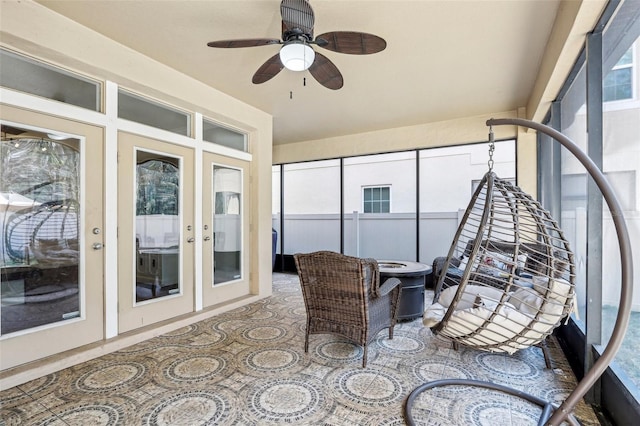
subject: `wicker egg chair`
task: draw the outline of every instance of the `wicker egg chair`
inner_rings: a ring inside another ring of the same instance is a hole
[[[474,193],[457,231],[436,285],[433,305],[426,309],[423,321],[435,334],[451,339],[454,343],[485,351],[510,353],[541,343],[571,313],[575,292],[575,271],[574,256],[558,224],[542,206],[519,188],[495,175],[490,157],[489,170]],[[564,421],[574,425],[579,424],[572,414],[574,407],[605,370],[618,350],[628,323],[631,305],[632,282],[631,248],[621,208],[608,183],[593,161],[566,137],[548,126],[521,119],[487,120],[487,126],[509,124],[533,128],[554,138],[573,153],[589,172],[601,191],[611,211],[619,241],[622,261],[622,289],[618,317],[609,343],[602,355],[563,403],[557,408],[542,399],[515,389],[485,381],[458,379],[438,380],[421,385],[410,394],[405,403],[405,418],[410,426],[414,424],[411,411],[414,400],[420,393],[433,388],[452,385],[477,386],[508,393],[538,405],[542,408],[539,425],[557,425]],[[493,151],[493,132],[489,131],[490,156]]]
[[[460,344],[487,351],[512,353],[542,342],[572,309],[575,292],[575,277],[574,256],[557,223],[539,203],[508,181],[498,178],[492,170],[486,173],[475,192],[459,226],[436,286],[434,302],[424,313],[424,324],[432,327],[433,332]],[[457,268],[452,268],[453,258],[460,261]]]

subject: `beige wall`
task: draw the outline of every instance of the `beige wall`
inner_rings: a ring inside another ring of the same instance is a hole
[[[252,261],[253,273],[257,275],[263,291],[270,290],[271,256],[271,212],[272,117],[268,114],[233,98],[179,72],[141,55],[34,2],[3,2],[0,26],[0,43],[4,47],[100,80],[109,80],[127,88],[187,110],[199,112],[206,116],[249,133],[250,147],[253,158],[251,169],[251,189],[252,223],[255,237],[252,241],[252,247],[257,248],[258,256]]]
[[[271,208],[272,116],[231,97],[140,54],[51,11],[35,2],[2,2],[0,17],[0,44],[5,48],[109,84],[103,86],[107,91],[112,83],[188,111],[196,112],[248,134],[251,155],[249,204],[250,216],[246,229],[250,231],[250,289],[253,296],[248,301],[271,295]],[[102,345],[83,348],[85,354],[63,354],[41,362],[34,368],[27,366],[0,373],[0,384],[4,387],[11,386],[135,342],[136,338],[107,339]],[[115,179],[117,131],[115,120],[109,116],[78,109],[78,116],[94,118],[105,130],[107,144],[106,151],[107,175]],[[118,268],[112,248],[118,244],[105,244],[105,255],[107,259],[106,284],[107,289],[116,278],[109,269],[108,258],[112,259],[113,270]],[[107,211],[105,215],[105,231],[113,223],[112,231],[117,231],[115,213]],[[171,325],[160,324],[158,329],[139,336],[140,340],[162,332],[170,331]],[[60,112],[73,119],[74,106],[60,105]],[[112,325],[114,318],[107,313],[105,328],[109,337],[109,330],[118,330]],[[105,290],[107,311],[115,312],[113,299],[109,302],[109,291]],[[188,320],[182,318],[175,322],[176,327],[184,326]],[[244,302],[238,301],[221,308],[225,310]],[[190,321],[202,319],[204,312],[193,316]],[[185,139],[187,146],[196,146],[195,142]],[[115,238],[116,232],[105,232],[105,240],[111,233]],[[111,195],[105,191],[104,197],[108,200]],[[35,97],[34,104],[41,104]]]

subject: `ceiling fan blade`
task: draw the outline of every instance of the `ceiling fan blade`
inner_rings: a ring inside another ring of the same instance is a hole
[[[268,45],[276,44],[280,44],[282,42],[278,39],[257,38],[259,39],[245,39],[227,40],[213,41],[206,44],[210,47],[223,48],[237,48],[252,47]]]
[[[330,89],[335,90],[340,89],[343,85],[343,78],[337,67],[325,56],[315,51],[315,60],[309,69],[310,72],[315,79],[322,85]]]
[[[252,79],[253,84],[260,84],[265,82],[269,80],[279,73],[284,67],[281,61],[278,53],[269,59],[257,70]]]
[[[343,31],[337,31],[321,34],[315,40],[317,45],[326,49],[340,53],[361,55],[364,54],[371,54],[379,52],[386,48],[386,41],[378,36],[371,34],[359,32]]]
[[[282,0],[280,7],[283,25],[285,26],[287,30],[292,31],[296,28],[313,38],[314,20],[315,20],[313,10],[307,0]]]

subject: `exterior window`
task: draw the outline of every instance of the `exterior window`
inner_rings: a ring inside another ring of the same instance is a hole
[[[390,213],[390,192],[391,188],[388,186],[383,186],[381,187],[369,187],[363,188],[363,213]]]
[[[632,87],[633,65],[633,51],[631,47],[620,59],[604,79],[603,94],[603,98],[604,102],[630,99],[633,97]]]

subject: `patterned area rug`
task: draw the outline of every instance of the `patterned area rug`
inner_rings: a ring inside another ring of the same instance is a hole
[[[547,369],[540,349],[531,347],[512,356],[461,349],[455,352],[448,342],[432,335],[430,329],[423,327],[420,319],[398,323],[392,341],[384,329],[370,347],[367,368],[361,368],[362,349],[333,335],[311,335],[308,355],[304,350],[305,310],[297,276],[288,274],[274,274],[274,294],[269,298],[7,390],[0,392],[0,425],[242,425],[291,424],[318,425],[404,425],[403,404],[411,391],[424,382],[445,378],[461,378],[485,380],[517,388],[550,401],[561,402],[575,385],[575,378],[554,340],[549,342],[554,369]],[[419,425],[537,425],[540,408],[516,398],[484,389],[455,386],[428,391],[417,398],[412,415]],[[582,403],[575,412],[583,425],[599,425],[591,408]]]

